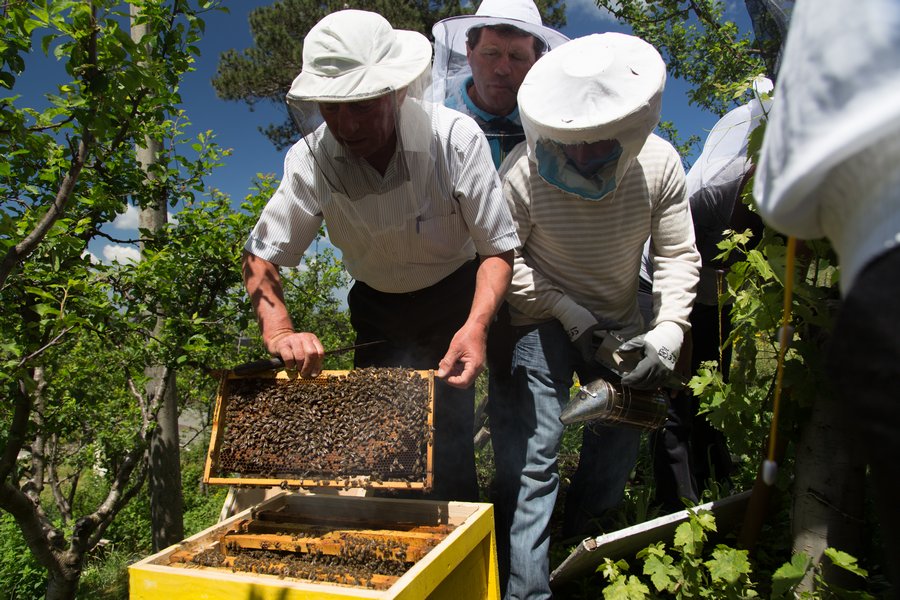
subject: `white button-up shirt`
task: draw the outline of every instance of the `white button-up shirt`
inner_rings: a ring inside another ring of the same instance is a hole
[[[402,106],[399,152],[403,153],[406,169],[396,154],[383,177],[364,162],[347,155],[324,126],[295,144],[286,155],[283,180],[264,210],[245,247],[248,252],[281,266],[297,266],[324,221],[329,239],[341,251],[344,264],[351,276],[382,292],[401,293],[416,291],[439,282],[477,254],[488,257],[516,248],[519,240],[484,136],[473,119],[436,104],[425,112],[410,100]],[[359,189],[359,182],[379,182],[368,195]],[[432,137],[420,135],[430,120]]]

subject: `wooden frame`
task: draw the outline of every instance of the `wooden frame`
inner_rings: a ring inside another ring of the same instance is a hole
[[[247,375],[238,375],[228,372],[220,380],[213,420],[212,431],[203,480],[207,484],[260,487],[280,486],[284,489],[336,488],[345,489],[351,488],[410,489],[430,490],[433,483],[433,436],[429,435],[427,441],[425,475],[422,481],[391,480],[387,477],[377,480],[368,476],[338,476],[333,479],[284,477],[266,477],[222,476],[219,471],[218,460],[225,431],[230,382],[237,379],[284,379],[308,381],[312,385],[326,383],[328,378],[346,376],[350,371],[323,371],[317,378],[304,380],[294,371],[283,371],[276,372],[272,371]],[[434,372],[430,370],[420,370],[414,372],[427,381],[428,389],[428,406],[427,423],[428,431],[433,431],[434,423]]]

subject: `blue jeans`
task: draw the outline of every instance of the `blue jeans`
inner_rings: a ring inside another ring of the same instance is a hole
[[[557,457],[564,427],[559,419],[562,407],[568,402],[575,371],[584,383],[604,374],[600,365],[585,365],[557,320],[533,326],[516,328],[509,378],[504,373],[492,374],[488,410],[496,467],[496,525],[503,597],[508,600],[550,598],[549,579],[549,524],[559,488]],[[593,514],[616,505],[621,500],[625,484],[636,459],[640,438],[639,431],[617,427],[601,427],[592,435],[580,459],[578,484],[584,491],[581,505],[571,508],[581,514]]]

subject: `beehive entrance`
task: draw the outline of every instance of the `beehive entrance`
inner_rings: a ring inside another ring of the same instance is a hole
[[[315,380],[290,377],[284,371],[275,377],[231,377],[223,381],[218,398],[206,480],[211,483],[313,487],[403,487],[431,488],[430,452],[432,439],[433,372],[394,368],[368,368],[341,372],[325,372]]]

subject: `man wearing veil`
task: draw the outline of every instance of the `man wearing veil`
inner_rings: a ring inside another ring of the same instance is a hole
[[[437,22],[432,29],[435,42],[435,57],[433,67],[434,100],[474,118],[487,136],[495,166],[503,173],[502,165],[515,146],[525,139],[515,99],[523,79],[535,61],[547,51],[569,41],[565,35],[542,24],[541,15],[533,0],[482,0],[475,14],[450,17]]]
[[[522,245],[516,252],[511,288],[507,295],[515,343],[510,372],[510,396],[489,403],[498,485],[497,517],[498,554],[505,599],[549,599],[549,521],[560,485],[557,459],[563,428],[560,409],[567,403],[575,372],[583,382],[600,378],[635,389],[654,390],[669,381],[682,344],[697,283],[700,258],[696,249],[681,160],[674,147],[652,133],[659,120],[666,65],[656,50],[641,39],[614,32],[575,39],[543,55],[527,74],[517,95],[528,151],[511,166],[502,183]],[[608,503],[620,498],[639,446],[639,430],[589,424],[585,426],[581,460],[568,492],[566,508],[590,517],[598,503]],[[644,324],[637,297],[642,250],[648,237],[653,274],[653,320]],[[599,344],[609,335],[622,341],[616,352],[631,356],[633,365],[615,372],[596,359]]]

